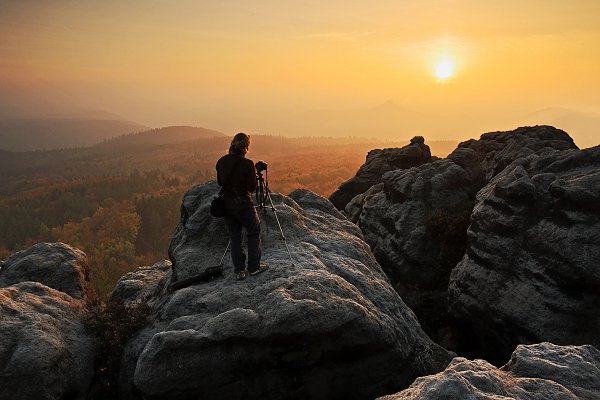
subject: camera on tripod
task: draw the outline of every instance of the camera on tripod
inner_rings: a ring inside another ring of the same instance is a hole
[[[255,167],[257,171],[257,173],[259,173],[263,171],[266,171],[268,167],[268,164],[265,162],[261,160],[260,160],[255,163]]]

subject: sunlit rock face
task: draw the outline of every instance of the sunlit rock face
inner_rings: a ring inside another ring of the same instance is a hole
[[[467,340],[478,353],[490,360],[503,360],[517,344],[550,341],[559,344],[590,344],[600,347],[600,147],[560,152],[539,156],[535,155],[515,160],[479,192],[468,232],[468,245],[466,255],[452,272],[449,290],[452,313],[474,334]]]
[[[83,306],[89,290],[87,259],[81,251],[60,243],[42,243],[15,254],[7,259],[0,272],[0,399],[84,399],[90,386],[93,374],[93,341],[86,331],[81,319]]]
[[[407,386],[419,375],[442,370],[450,359],[449,354],[430,340],[421,329],[414,315],[389,284],[357,227],[336,210],[329,201],[309,191],[297,190],[287,196],[273,195],[274,204],[292,254],[293,264],[288,255],[272,211],[261,212],[264,248],[263,257],[269,264],[269,270],[241,281],[235,280],[228,253],[225,262],[224,275],[207,283],[199,283],[173,292],[168,289],[168,282],[188,277],[218,263],[229,238],[223,221],[209,217],[209,203],[219,189],[215,182],[194,187],[184,196],[181,222],[171,242],[170,251],[173,264],[171,271],[160,271],[164,278],[156,280],[156,275],[146,272],[138,277],[148,276],[148,285],[156,288],[145,292],[145,300],[157,305],[154,320],[130,342],[125,353],[124,384],[141,392],[145,398],[178,399],[194,398],[245,399],[283,398],[296,399],[364,399],[391,392]],[[133,294],[127,301],[136,300]]]
[[[15,253],[5,261],[0,270],[0,288],[24,281],[35,281],[67,294],[76,299],[85,299],[91,292],[89,281],[89,269],[86,255],[80,250],[63,243],[38,243],[28,249]]]
[[[399,148],[391,148],[371,150],[367,155],[365,163],[360,168],[354,177],[340,185],[340,186],[329,198],[336,208],[343,210],[350,201],[355,197],[365,192],[372,186],[380,182],[384,173],[399,169],[406,169],[424,164],[431,160],[431,154],[429,146],[425,145],[423,137],[417,136],[412,139],[409,145]]]
[[[518,346],[508,363],[501,370],[483,360],[468,360],[464,358],[455,358],[445,371],[435,375],[419,378],[407,389],[396,394],[382,397],[377,400],[434,400],[461,399],[494,400],[499,399],[532,400],[545,399],[568,400],[600,400],[600,351],[592,346],[559,346],[549,343],[541,343],[536,345]]]

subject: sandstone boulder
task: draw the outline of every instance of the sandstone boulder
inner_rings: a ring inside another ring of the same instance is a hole
[[[521,127],[513,131],[485,133],[480,139],[464,142],[444,160],[433,159],[428,163],[408,169],[397,169],[383,174],[379,183],[351,200],[344,209],[351,221],[356,222],[364,233],[366,242],[372,247],[374,254],[402,298],[417,315],[426,332],[440,344],[452,348],[458,346],[455,322],[447,313],[447,292],[450,272],[462,258],[466,249],[466,232],[477,192],[496,174],[512,161],[520,157],[535,154],[549,154],[559,150],[576,149],[572,139],[563,131],[547,126]],[[510,352],[516,343],[511,343]]]
[[[500,173],[478,193],[468,232],[468,246],[465,256],[452,272],[449,288],[451,310],[466,329],[474,334],[466,340],[478,355],[494,362],[503,362],[517,344],[549,341],[559,344],[590,344],[600,348],[600,146],[579,151],[574,150],[518,159]]]
[[[126,274],[119,280],[110,296],[109,301],[114,301],[123,300],[126,304],[137,301],[149,302],[159,297],[160,292],[165,289],[165,275],[171,272],[171,262],[166,260],[156,263],[151,266],[144,266]]]
[[[408,389],[396,394],[382,397],[378,400],[444,400],[448,399],[481,400],[511,399],[522,400],[554,399],[559,400],[600,400],[600,351],[592,346],[559,346],[548,343],[541,343],[536,345],[518,346],[509,362],[500,370],[483,360],[470,361],[464,358],[455,358],[446,370],[436,375],[419,378]]]
[[[84,399],[91,384],[93,373],[93,341],[86,331],[81,319],[89,283],[86,279],[88,271],[84,253],[63,244],[40,244],[11,256],[0,272],[0,363],[0,399]],[[41,282],[65,289],[68,294],[47,286]]]
[[[431,153],[428,145],[424,145],[424,137],[419,136],[412,138],[409,145],[399,148],[391,148],[371,150],[367,155],[365,163],[360,168],[354,177],[340,185],[340,186],[329,198],[336,208],[343,210],[350,201],[356,196],[366,191],[372,186],[380,182],[381,178],[384,173],[398,169],[405,169],[420,165],[429,162],[431,158]]]
[[[488,181],[516,159],[534,154],[542,154],[551,153],[558,150],[578,149],[570,136],[562,130],[549,126],[521,127],[511,131],[493,132],[482,134],[479,140],[472,139],[459,144],[457,148],[469,148],[476,152],[481,163],[486,172],[486,180]]]
[[[305,190],[294,191],[289,197],[273,194],[273,200],[293,257],[292,265],[271,210],[261,214],[264,246],[263,259],[269,263],[269,271],[242,281],[235,280],[229,254],[225,259],[224,276],[209,282],[196,284],[173,292],[168,290],[167,282],[190,276],[218,263],[229,238],[223,221],[211,218],[208,211],[210,201],[219,189],[214,182],[192,188],[184,197],[181,222],[171,243],[172,271],[160,271],[162,279],[146,278],[151,285],[155,285],[156,313],[154,320],[126,348],[123,377],[147,398],[175,399],[196,398],[221,398],[357,399],[370,398],[405,386],[424,373],[443,369],[449,360],[449,354],[430,340],[421,329],[414,315],[389,284],[357,227],[336,210],[328,200]]]
[[[6,259],[0,271],[0,287],[5,287],[19,282],[30,281],[38,282],[78,299],[82,299],[88,296],[91,291],[89,283],[89,269],[86,255],[80,250],[63,243],[39,243],[27,249],[16,253]]]
[[[348,205],[347,211],[352,218],[357,216],[352,208],[363,195],[364,200],[357,218],[357,222],[378,261],[403,299],[416,314],[428,333],[436,340],[440,340],[447,323],[447,289],[450,272],[464,254],[469,218],[477,191],[482,185],[483,173],[477,160],[475,152],[469,149],[458,149],[448,159],[438,160],[407,170],[400,169],[383,174],[382,184],[373,187]]]

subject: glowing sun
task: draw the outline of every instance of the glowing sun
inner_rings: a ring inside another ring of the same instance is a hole
[[[453,62],[447,59],[440,59],[435,65],[435,69],[434,73],[436,77],[440,80],[445,80],[449,78],[453,75],[454,71],[454,66]]]

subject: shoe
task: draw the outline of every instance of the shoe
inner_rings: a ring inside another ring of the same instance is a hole
[[[235,278],[238,280],[243,280],[245,279],[247,275],[246,270],[242,270],[242,271],[236,273]]]
[[[259,274],[267,270],[268,268],[268,264],[261,262],[259,267],[257,270],[250,272],[249,273],[250,276],[254,276]]]

